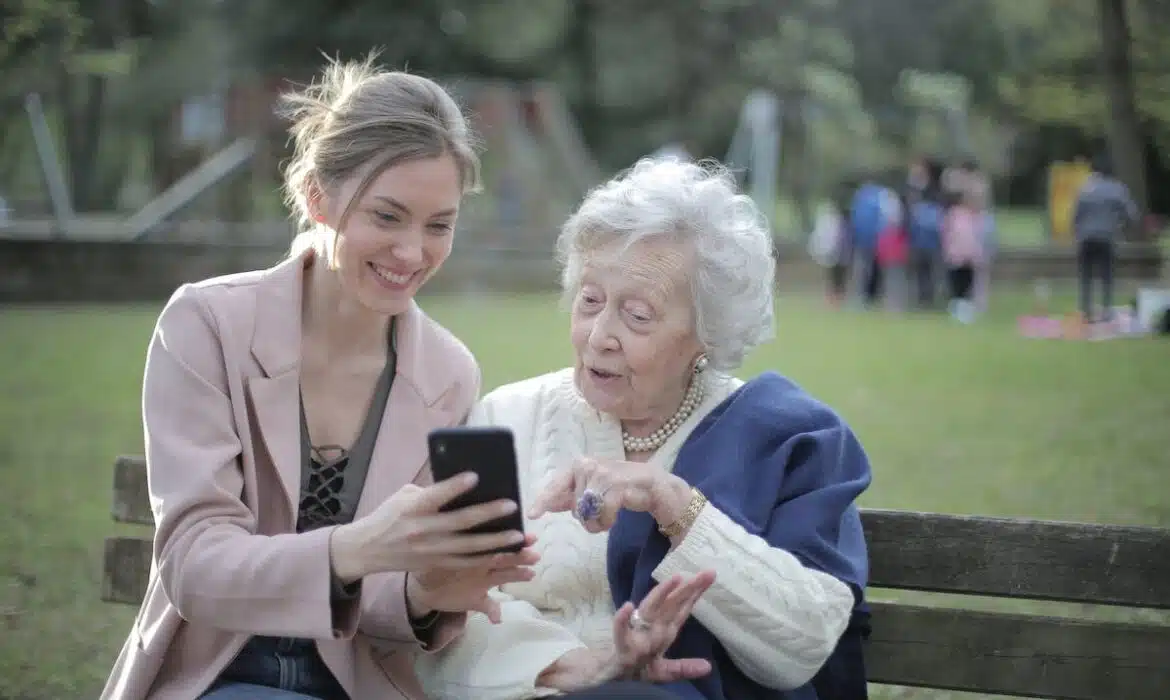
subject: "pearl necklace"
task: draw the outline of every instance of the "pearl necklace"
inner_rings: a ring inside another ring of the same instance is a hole
[[[680,406],[671,418],[663,425],[647,437],[635,437],[623,430],[622,435],[623,447],[627,453],[642,453],[655,451],[662,447],[665,443],[681,426],[691,416],[702,400],[703,396],[702,377],[696,374],[691,382]]]

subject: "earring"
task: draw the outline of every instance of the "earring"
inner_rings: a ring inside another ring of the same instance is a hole
[[[706,370],[709,364],[709,359],[706,353],[701,353],[696,359],[692,370],[694,375],[700,374]]]

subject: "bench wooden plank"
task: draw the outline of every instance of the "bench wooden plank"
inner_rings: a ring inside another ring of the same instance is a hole
[[[871,587],[1170,609],[1170,529],[1087,524],[865,509],[862,514],[870,549]],[[113,518],[119,522],[153,525],[144,457],[122,455],[115,464]]]
[[[114,475],[114,487],[112,513],[113,519],[117,522],[137,524],[153,525],[153,515],[151,510],[145,458],[140,456],[119,456],[115,462]]]
[[[140,604],[145,594],[149,580],[152,555],[152,542],[146,539],[122,537],[109,537],[104,542],[102,601],[115,603]]]
[[[1170,694],[1170,627],[1098,622],[885,603],[873,603],[873,631],[866,653],[868,678],[875,683],[1066,700],[1165,700]]]
[[[977,517],[866,509],[863,516],[871,563],[870,585],[874,587],[1170,609],[1170,533],[1168,529]]]

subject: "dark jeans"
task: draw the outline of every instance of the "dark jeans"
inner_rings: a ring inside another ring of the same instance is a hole
[[[919,306],[926,308],[934,305],[937,284],[936,280],[937,254],[934,250],[915,249],[911,251],[911,276]]]
[[[604,699],[623,700],[677,700],[677,696],[661,687],[649,683],[629,681],[615,681],[592,688],[571,692],[561,696],[575,698],[582,700],[600,700]]]
[[[874,304],[882,294],[884,278],[882,267],[878,264],[876,255],[871,255],[867,261],[869,265],[865,282],[863,297],[867,304]]]
[[[1079,243],[1077,252],[1078,274],[1080,286],[1080,310],[1087,319],[1091,317],[1092,288],[1094,279],[1099,279],[1102,287],[1102,305],[1106,318],[1111,314],[1114,270],[1114,247],[1111,242],[1100,240],[1086,240]]]
[[[218,686],[208,693],[202,696],[199,700],[321,700],[313,696],[287,690],[283,690],[262,685],[239,683],[227,683]]]
[[[973,286],[974,282],[974,268],[970,265],[949,268],[948,274],[952,300],[963,300],[970,301],[972,297]]]
[[[233,661],[221,674],[216,684],[205,698],[217,700],[231,700],[250,698],[265,700],[269,698],[313,698],[319,700],[349,700],[346,693],[319,655],[313,640],[256,636],[250,639]]]
[[[587,700],[677,700],[677,696],[662,688],[648,683],[630,682],[612,682],[597,687],[572,692],[561,696]],[[286,690],[281,690],[259,685],[236,683],[224,684],[203,697],[202,700],[319,700],[314,696],[306,695]]]
[[[829,295],[833,297],[840,298],[844,296],[847,290],[848,266],[847,264],[842,263],[833,265],[828,268]]]

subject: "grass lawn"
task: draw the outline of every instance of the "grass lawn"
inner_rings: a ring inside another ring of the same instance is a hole
[[[961,328],[936,317],[823,312],[814,300],[782,298],[778,311],[778,340],[753,354],[743,375],[773,367],[789,375],[837,407],[855,427],[874,461],[875,483],[863,502],[869,506],[1170,526],[1170,494],[1164,489],[1170,440],[1163,431],[1170,422],[1170,355],[1165,340],[1127,340],[1099,343],[1021,340],[1011,325],[1027,299],[1010,297],[997,301],[997,311],[978,325]],[[0,474],[9,495],[0,526],[0,700],[66,700],[95,697],[134,614],[131,608],[98,603],[102,537],[115,531],[109,515],[112,460],[118,453],[141,451],[138,392],[145,347],[158,306],[48,309],[1,308],[0,322]],[[550,296],[501,299],[429,299],[423,304],[478,352],[488,387],[564,365],[569,356],[565,321]]]

